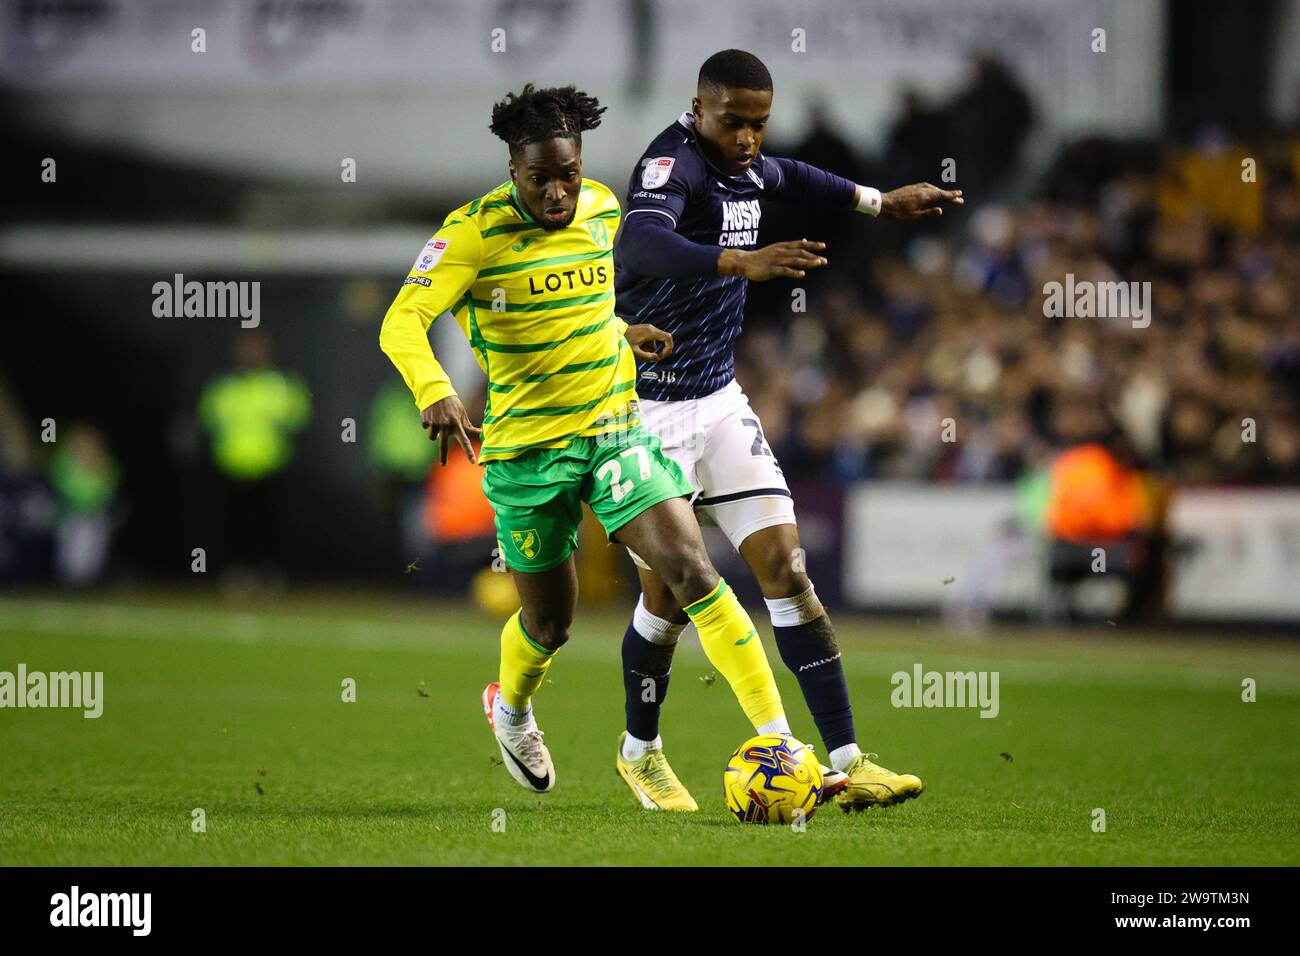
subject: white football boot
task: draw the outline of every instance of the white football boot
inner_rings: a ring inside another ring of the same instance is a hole
[[[556,776],[550,754],[543,741],[543,736],[531,712],[525,724],[514,726],[496,720],[494,711],[500,691],[500,683],[492,682],[485,687],[481,698],[483,709],[498,744],[504,765],[516,782],[532,792],[547,792],[554,788]]]
[[[850,784],[849,776],[841,771],[837,771],[826,765],[821,765],[824,781],[823,791],[818,805],[828,802],[844,790]]]

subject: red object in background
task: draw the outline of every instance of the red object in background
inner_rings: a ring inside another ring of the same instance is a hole
[[[469,462],[459,447],[450,451],[446,465],[435,465],[430,468],[426,484],[426,500],[423,514],[426,531],[435,540],[442,543],[456,543],[495,535],[493,513],[481,487],[482,467]]]
[[[1101,444],[1089,444],[1063,451],[1052,463],[1050,474],[1051,490],[1047,510],[1047,527],[1054,538],[1080,543],[1123,538],[1149,526],[1148,508],[1139,472],[1122,464]]]

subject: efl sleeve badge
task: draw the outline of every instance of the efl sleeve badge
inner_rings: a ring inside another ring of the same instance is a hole
[[[642,178],[642,188],[647,189],[658,189],[668,181],[675,161],[674,157],[661,157],[649,160],[645,166]]]
[[[449,245],[449,240],[434,238],[427,242],[423,251],[414,264],[414,270],[422,273],[429,272],[441,258]]]

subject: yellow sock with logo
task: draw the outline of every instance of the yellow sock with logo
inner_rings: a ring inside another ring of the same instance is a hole
[[[725,581],[721,579],[712,592],[683,609],[698,629],[702,647],[713,666],[726,678],[746,715],[756,729],[768,725],[785,722],[782,702],[763,646],[751,619]]]
[[[522,626],[521,611],[517,611],[508,620],[503,628],[501,636],[500,685],[502,702],[516,712],[523,713],[544,679],[554,655],[531,640]]]

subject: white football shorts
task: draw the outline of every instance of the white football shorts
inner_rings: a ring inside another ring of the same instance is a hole
[[[737,550],[748,536],[767,527],[796,523],[791,493],[779,465],[764,436],[760,422],[736,380],[704,398],[682,401],[640,401],[640,423],[660,439],[663,452],[678,463],[696,492],[692,502],[700,524],[719,528]],[[648,569],[648,565],[628,549],[637,566]]]

